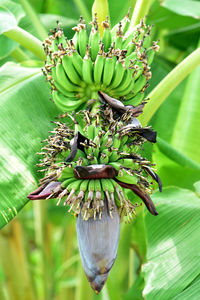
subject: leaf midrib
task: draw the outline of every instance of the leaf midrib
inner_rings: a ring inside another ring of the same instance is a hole
[[[0,91],[0,95],[1,95],[6,92],[10,89],[23,82],[31,78],[32,77],[41,73],[41,71],[37,71],[37,72],[32,74],[25,77],[22,78],[24,79],[21,79],[15,82],[9,86],[4,89]]]

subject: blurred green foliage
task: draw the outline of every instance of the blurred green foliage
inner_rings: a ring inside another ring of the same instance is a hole
[[[152,156],[165,188],[162,194],[156,192],[152,197],[156,204],[160,216],[154,217],[139,208],[136,217],[131,224],[122,224],[118,256],[107,283],[101,294],[97,296],[92,292],[83,273],[77,246],[74,218],[61,207],[56,207],[55,201],[28,203],[20,214],[0,232],[0,300],[16,299],[59,299],[81,300],[88,299],[117,300],[164,299],[199,299],[199,247],[198,228],[200,221],[200,204],[199,193],[195,192],[194,183],[199,180],[200,146],[200,129],[199,67],[174,90],[161,106],[149,123],[158,133],[160,141],[153,149]],[[34,154],[41,149],[40,141],[47,136],[52,127],[51,121],[58,113],[54,106],[49,100],[49,90],[39,68],[44,64],[30,52],[4,35],[0,35],[0,84],[1,153],[0,158],[1,171],[0,180],[1,211],[0,218],[1,226],[6,225],[27,202],[26,196],[37,184],[39,177],[35,165],[39,158]],[[154,24],[153,40],[160,40],[160,51],[152,65],[152,77],[147,94],[181,61],[198,47],[200,28],[200,1],[185,0],[181,1],[162,0],[152,0],[146,24]],[[56,0],[18,0],[14,1],[0,0],[0,33],[4,32],[8,26],[18,26],[40,39],[45,32],[54,27],[57,19],[61,21],[66,36],[70,38],[74,35],[71,28],[77,24],[80,14],[87,20],[91,14],[92,0],[76,0],[72,1]],[[111,24],[115,25],[126,13],[129,7],[133,9],[136,1],[132,0],[117,1],[109,0]],[[10,207],[9,215],[4,212]]]

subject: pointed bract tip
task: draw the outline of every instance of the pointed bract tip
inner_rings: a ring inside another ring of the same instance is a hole
[[[96,276],[91,282],[90,279],[91,278],[87,277],[90,284],[90,285],[96,294],[99,294],[101,291],[108,277],[109,273],[109,272],[106,274],[96,275]]]

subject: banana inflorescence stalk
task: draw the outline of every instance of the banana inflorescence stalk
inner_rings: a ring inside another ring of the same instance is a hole
[[[135,213],[135,208],[143,202],[150,213],[154,215],[158,214],[150,197],[156,181],[161,192],[162,186],[159,176],[155,173],[154,164],[142,156],[144,143],[156,143],[156,132],[149,127],[142,127],[137,117],[143,112],[143,108],[146,102],[144,94],[151,76],[151,65],[155,52],[160,49],[156,42],[151,42],[151,27],[145,25],[144,20],[137,26],[130,31],[129,12],[122,21],[111,29],[108,18],[102,22],[103,34],[100,34],[96,13],[91,25],[89,35],[84,20],[80,18],[79,24],[73,28],[75,32],[74,37],[70,40],[65,37],[59,23],[44,42],[44,47],[47,57],[43,72],[51,86],[52,97],[55,104],[63,113],[55,123],[56,127],[48,138],[43,141],[45,145],[39,154],[43,156],[38,164],[39,172],[45,172],[44,176],[40,181],[40,187],[27,196],[30,200],[57,198],[57,205],[63,204],[72,213],[77,217],[77,232],[80,252],[85,272],[91,285],[95,292],[99,293],[107,279],[110,270],[116,258],[119,239],[120,225],[120,220],[130,221]],[[128,29],[130,34],[125,36]]]

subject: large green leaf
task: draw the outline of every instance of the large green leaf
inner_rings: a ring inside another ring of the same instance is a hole
[[[157,145],[154,145],[153,150],[153,160],[156,164],[157,172],[161,179],[164,187],[172,186],[176,186],[189,189],[194,190],[193,186],[194,182],[199,180],[199,170],[193,168],[188,165],[183,164],[183,160],[180,165],[180,159],[178,164],[174,161],[172,159],[173,154],[166,156],[166,151],[161,152]]]
[[[200,262],[199,257],[200,241],[199,237],[200,215],[200,199],[193,192],[175,187],[164,189],[162,195],[158,192],[153,195],[152,198],[160,215],[154,217],[149,214],[146,215],[147,241],[147,263],[143,266],[143,270],[146,284],[143,293],[147,300],[156,299],[168,300],[182,293],[195,279],[200,273]],[[197,289],[194,297],[190,299],[198,299],[199,294]],[[190,298],[176,298],[179,299],[188,299]]]
[[[35,165],[38,160],[36,153],[41,149],[41,140],[45,138],[48,134],[48,130],[52,128],[50,121],[56,116],[57,111],[53,104],[49,100],[49,89],[39,68],[26,68],[12,63],[8,63],[0,68],[1,87],[0,92],[0,124],[1,122],[0,132],[1,140],[0,145],[1,149],[0,158],[1,171],[0,208],[0,228],[14,217],[21,208],[26,204],[27,200],[26,196],[36,187],[38,177]]]
[[[190,76],[187,81],[185,90],[180,109],[177,120],[172,140],[172,145],[184,154],[196,161],[200,164],[200,129],[199,131],[200,125],[200,96],[199,98],[200,88],[199,82],[200,80],[200,67],[197,67]]]
[[[23,16],[24,16],[24,12],[21,6],[21,5],[18,4],[8,0],[1,0],[0,5],[0,21],[1,19],[0,26],[0,34],[1,34],[16,27],[17,27],[18,23]]]
[[[198,276],[191,285],[188,286],[184,291],[179,294],[174,298],[172,299],[175,300],[185,300],[198,299],[198,298],[200,294],[200,276]]]
[[[163,6],[176,13],[181,15],[194,17],[199,19],[200,17],[200,3],[199,1],[191,0],[164,0],[162,3]]]
[[[19,44],[3,35],[0,35],[0,46],[1,44],[0,51],[0,59],[2,59],[8,56],[18,45]]]
[[[25,14],[21,6],[21,5],[18,4],[11,1],[5,0],[1,0],[0,5],[0,34],[1,34],[16,27]],[[2,35],[0,35],[0,46],[1,44],[0,51],[0,59],[1,59],[8,56],[18,45],[15,41],[13,41],[7,37]]]

